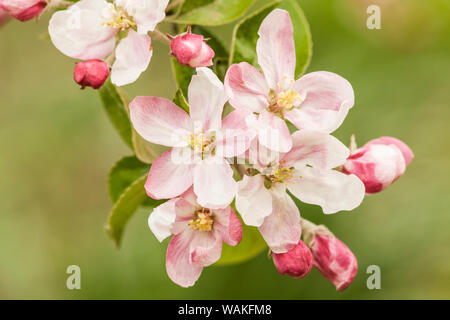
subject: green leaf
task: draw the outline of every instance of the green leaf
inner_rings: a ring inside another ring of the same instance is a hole
[[[233,247],[223,243],[221,259],[214,264],[218,266],[237,264],[245,262],[255,257],[268,247],[266,243],[260,234],[259,230],[255,227],[243,225],[243,237],[241,242],[237,246]]]
[[[251,7],[255,0],[185,0],[176,18],[173,19],[169,18],[166,21],[182,24],[190,24],[212,26],[222,25],[233,21],[244,15],[247,10]]]
[[[294,28],[294,34],[296,53],[296,70],[295,72],[296,78],[300,78],[304,74],[306,70],[309,65],[312,55],[312,47],[313,47],[311,34],[309,24],[297,0],[283,0],[280,5],[279,8],[286,10],[290,13]]]
[[[114,85],[108,80],[102,87],[99,91],[100,96],[105,110],[110,120],[115,128],[126,144],[130,147],[132,147],[132,131],[131,126],[125,104],[120,94]]]
[[[182,91],[184,97],[188,97],[188,88],[191,81],[192,76],[195,74],[195,69],[192,68],[188,66],[184,66],[178,63],[177,59],[176,58],[172,58],[172,68],[178,88]]]
[[[130,144],[136,155],[139,160],[150,165],[160,155],[168,149],[167,147],[151,143],[142,138],[130,124],[129,115],[129,100],[127,96],[120,88],[113,85],[112,83],[108,82],[106,87],[102,88],[101,96],[106,98],[114,101],[114,107],[108,107],[114,114],[120,110],[120,127],[115,126],[118,131],[119,131],[121,127],[128,127],[130,138],[127,134],[127,139],[131,139]],[[105,109],[107,104],[104,101]]]
[[[174,103],[188,113],[189,113],[189,106],[187,102],[185,96],[184,98],[183,92],[179,89],[178,89],[173,100]]]
[[[105,229],[107,233],[119,248],[121,242],[123,231],[127,223],[131,217],[139,207],[147,198],[144,187],[148,175],[143,175],[132,183],[120,196],[110,212]]]
[[[311,35],[308,23],[301,9],[296,0],[279,0],[271,3],[245,18],[238,24],[235,27],[232,40],[232,46],[230,54],[230,64],[243,62],[247,62],[257,67],[258,61],[256,51],[256,44],[259,37],[258,31],[262,22],[270,12],[277,7],[288,11],[294,26],[294,36],[296,51],[296,78],[299,78],[305,71],[309,64],[312,53],[312,46]]]
[[[241,220],[243,227],[243,237],[240,243],[236,246],[230,246],[223,242],[222,254],[220,260],[215,263],[216,266],[220,266],[236,264],[242,263],[247,261],[255,257],[267,248],[267,244],[256,227],[248,226],[243,223],[237,211],[233,202],[231,205],[233,209],[238,216]]]
[[[147,179],[147,174],[144,174],[133,182],[123,191],[110,212],[105,229],[107,233],[118,248],[120,245],[124,229],[129,220],[140,206],[145,203],[153,208],[163,203],[163,200],[153,200],[147,196],[144,186]]]
[[[117,201],[122,193],[135,181],[139,178],[148,173],[150,166],[140,161],[134,156],[127,156],[118,161],[110,171],[108,178],[108,189],[110,197],[113,203]]]

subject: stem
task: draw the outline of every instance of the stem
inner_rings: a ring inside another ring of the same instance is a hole
[[[168,6],[166,8],[166,12],[172,11],[171,10],[184,2],[184,0],[175,0],[168,4]]]
[[[169,45],[171,44],[171,40],[167,38],[165,34],[164,34],[160,31],[157,29],[153,30],[155,31],[150,32],[150,35],[155,38],[159,40],[164,43],[168,44]]]

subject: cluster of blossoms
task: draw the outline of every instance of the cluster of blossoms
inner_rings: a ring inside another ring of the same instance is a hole
[[[185,34],[166,38],[178,63],[197,69],[188,88],[189,114],[166,98],[152,97],[136,97],[129,105],[131,123],[140,136],[151,143],[171,147],[153,162],[144,188],[150,198],[169,200],[155,209],[148,219],[149,227],[160,242],[172,235],[167,251],[166,267],[169,277],[180,286],[190,287],[198,280],[203,268],[220,260],[223,241],[232,246],[238,245],[243,237],[243,224],[257,228],[270,249],[270,255],[278,272],[297,278],[305,277],[314,266],[341,291],[353,281],[357,271],[357,261],[350,249],[324,226],[318,226],[302,218],[291,195],[302,202],[320,206],[325,214],[353,210],[361,204],[365,195],[382,191],[400,177],[414,157],[407,144],[389,136],[375,139],[358,149],[353,138],[350,149],[331,135],[343,122],[354,103],[354,93],[351,84],[337,74],[322,71],[309,73],[295,80],[296,63],[293,24],[287,11],[275,9],[263,20],[258,33],[257,50],[259,69],[245,62],[230,66],[222,83],[209,67],[215,54],[202,35],[192,34],[190,26]],[[49,31],[52,42],[64,55],[81,60],[75,67],[74,80],[83,87],[100,88],[109,76],[114,84],[121,86],[134,82],[149,65],[152,54],[152,34],[161,36],[155,28],[164,19],[168,0],[81,0],[63,10],[55,12],[50,20]],[[0,0],[0,9],[23,22],[37,16],[49,4],[43,0]],[[227,102],[234,108],[229,114],[224,107]]]

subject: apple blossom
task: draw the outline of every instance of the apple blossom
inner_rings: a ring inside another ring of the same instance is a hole
[[[382,137],[369,141],[367,144],[353,152],[348,159],[343,168],[343,173],[354,174],[362,180],[368,194],[380,192],[386,188],[404,174],[407,165],[411,162],[414,157],[413,153],[409,147],[400,140],[390,137]]]
[[[311,251],[308,247],[304,242],[300,240],[298,244],[294,248],[287,252],[279,254],[275,253],[272,254],[273,260],[276,267],[279,273],[283,275],[286,274],[290,276],[298,279],[302,278],[306,276],[310,273],[312,267],[313,261],[313,257]]]
[[[163,98],[151,97],[137,97],[130,103],[130,119],[137,132],[148,142],[173,147],[161,155],[152,165],[145,187],[148,195],[155,199],[166,199],[175,197],[181,194],[193,185],[200,204],[205,207],[213,208],[227,206],[232,202],[237,190],[237,184],[233,177],[233,171],[226,159],[242,154],[248,149],[252,138],[246,130],[246,117],[252,116],[240,111],[234,111],[222,120],[222,111],[227,98],[224,91],[223,85],[214,73],[209,68],[198,68],[189,86],[188,94],[190,109],[190,116],[171,101]]]
[[[95,89],[99,89],[105,82],[109,75],[109,67],[107,63],[101,60],[95,59],[77,63],[74,70],[74,79],[77,83],[81,85],[82,89],[83,89],[87,86],[91,87]]]
[[[56,48],[66,55],[80,60],[103,59],[115,53],[115,60],[112,66],[111,81],[118,86],[133,83],[148,66],[152,56],[152,42],[147,32],[154,30],[157,24],[165,18],[165,9],[169,0],[116,0],[112,3],[105,0],[82,0],[70,6],[67,10],[57,11],[50,20],[49,31],[51,39]]]
[[[204,67],[212,66],[215,53],[211,47],[206,44],[206,41],[202,35],[193,34],[191,31],[191,27],[189,25],[188,31],[184,34],[173,37],[169,37],[171,40],[171,48],[173,56],[177,59],[180,64],[190,66],[191,68]]]
[[[242,224],[230,206],[220,209],[205,208],[198,204],[193,188],[190,188],[178,198],[172,199],[156,208],[149,217],[148,223],[150,228],[160,242],[171,235],[174,235],[168,246],[166,258],[166,267],[169,278],[182,287],[192,286],[200,276],[203,268],[214,263],[220,258],[222,249],[222,240],[233,247],[239,244],[242,238]]]
[[[24,22],[32,19],[40,15],[47,5],[48,4],[46,0],[0,0],[0,9],[2,9],[8,14],[18,20]]]
[[[295,81],[294,77],[296,63],[295,54],[295,46],[293,36],[293,26],[288,12],[280,9],[275,9],[263,20],[258,33],[260,37],[257,43],[258,62],[265,75],[246,62],[232,65],[227,72],[225,79],[225,87],[230,99],[230,103],[234,108],[246,110],[259,114],[258,123],[259,141],[262,145],[275,151],[288,152],[292,146],[292,139],[285,120],[286,118],[299,129],[306,129],[330,133],[334,131],[341,125],[349,110],[354,105],[354,93],[352,87],[348,81],[333,73],[321,71],[307,74]],[[265,138],[267,130],[271,131],[270,136],[276,137],[276,141],[269,141]]]
[[[344,210],[352,210],[360,205],[364,197],[364,184],[354,175],[347,175],[332,169],[344,164],[350,152],[344,145],[331,135],[325,133],[304,129],[296,132],[292,135],[293,147],[289,152],[280,154],[276,156],[260,157],[264,152],[264,147],[259,145],[258,159],[254,159],[253,144],[248,153],[250,159],[259,173],[252,176],[246,176],[238,183],[239,187],[236,199],[236,207],[247,225],[257,226],[263,237],[273,252],[278,253],[285,253],[297,245],[301,235],[300,217],[298,208],[287,193],[286,189],[302,202],[321,206],[324,213],[329,214]]]

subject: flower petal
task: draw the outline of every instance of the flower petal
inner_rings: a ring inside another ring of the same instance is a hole
[[[349,175],[333,170],[320,170],[308,167],[305,167],[301,170],[296,170],[295,175],[298,178],[293,183],[288,183],[288,190],[297,198],[303,202],[311,204],[315,204],[321,206],[325,214],[329,214],[344,210],[349,211],[354,209],[360,205],[365,195],[365,187],[361,180],[354,175]]]
[[[216,141],[215,143],[217,156],[227,158],[241,155],[248,149],[256,134],[255,130],[252,130],[247,127],[246,121],[247,117],[252,117],[253,115],[241,110],[235,110],[225,117],[222,122],[222,130],[217,132]]]
[[[154,31],[157,24],[164,20],[165,16],[165,11],[168,4],[169,0],[115,0],[116,5],[121,7],[125,9],[129,15],[133,17],[137,25],[137,30],[139,34],[146,34],[150,31]]]
[[[164,98],[150,97],[137,97],[129,104],[130,112],[130,119],[137,132],[146,140],[150,142],[167,146],[179,146],[183,145],[183,137],[189,135],[192,130],[190,119],[187,113],[169,100]]]
[[[280,152],[287,152],[291,150],[292,146],[292,138],[289,130],[285,121],[275,115],[271,112],[265,110],[260,113],[258,120],[258,140],[260,144],[269,149]]]
[[[151,167],[145,186],[148,195],[155,199],[166,199],[178,196],[187,190],[193,184],[193,166],[188,164],[178,163],[174,163],[172,159],[172,153],[176,149],[172,149],[165,152],[159,157],[155,161]]]
[[[178,234],[173,237],[169,243],[166,256],[166,267],[167,273],[170,279],[177,284],[183,287],[188,287],[193,286],[200,276],[203,268],[200,264],[193,263],[191,259],[191,243],[194,236],[194,231],[189,229],[184,232]]]
[[[222,240],[219,234],[215,232],[211,231],[210,232],[194,231],[194,236],[191,243],[191,259],[193,263],[201,265],[205,267],[217,262],[220,258],[222,250]]]
[[[223,241],[225,241],[228,245],[235,246],[241,242],[243,234],[243,229],[242,224],[240,220],[230,206],[224,209],[218,209],[214,210],[214,227],[219,233]]]
[[[194,191],[198,198],[198,203],[204,207],[213,209],[218,208],[223,208],[227,206],[232,202],[237,190],[237,184],[233,177],[233,171],[230,166],[225,160],[216,157],[203,160],[201,163],[196,165],[194,171]]]
[[[247,225],[259,227],[263,224],[265,218],[272,213],[272,197],[270,192],[264,187],[264,177],[258,175],[252,177],[248,176],[244,176],[243,180],[238,182],[238,191],[236,197],[236,208],[240,214],[245,224]]]
[[[366,145],[366,146],[371,145],[381,144],[386,145],[395,145],[401,152],[405,160],[406,164],[406,166],[410,164],[414,157],[413,151],[409,148],[410,147],[400,140],[392,137],[385,136],[369,141]]]
[[[153,51],[152,52],[151,38],[147,35],[140,35],[133,30],[129,30],[128,36],[120,42],[116,49],[116,59],[112,67],[111,76],[111,81],[118,86],[126,85],[135,82],[139,77],[147,68],[151,59]]]
[[[349,149],[336,138],[326,133],[307,130],[306,129],[297,131],[292,135],[293,143],[292,150],[283,156],[282,160],[287,167],[294,166],[297,168],[301,168],[307,165],[324,169],[331,169],[343,165],[350,154]]]
[[[197,68],[197,75],[193,76],[188,89],[188,93],[191,119],[196,127],[201,126],[199,127],[205,131],[219,129],[221,128],[221,124],[223,107],[227,99],[223,85],[214,73],[208,68],[202,67],[204,68]]]
[[[148,223],[149,227],[159,241],[161,242],[172,234],[171,229],[172,226],[175,221],[176,215],[175,209],[175,205],[178,199],[172,199],[168,201],[155,208],[148,218]]]
[[[296,64],[295,51],[295,45],[293,37],[293,26],[288,12],[280,9],[274,9],[263,21],[258,32],[260,37],[257,42],[257,46],[258,62],[262,69],[269,85],[271,89],[277,89],[278,85],[284,83],[285,79],[290,80],[294,79],[295,68]]]
[[[284,190],[277,190],[272,192],[272,204],[273,210],[271,214],[265,218],[264,223],[258,228],[261,234],[273,252],[278,253],[286,253],[295,247],[298,243],[301,237],[300,214],[298,209],[294,202]]]
[[[56,48],[64,54],[70,57],[83,60],[98,59],[103,59],[114,51],[115,43],[115,37],[118,30],[108,26],[103,26],[102,10],[109,4],[104,0],[82,0],[67,9],[55,12],[52,17],[49,24],[49,33],[52,41]]]
[[[263,74],[253,66],[245,62],[232,65],[228,70],[225,77],[225,90],[230,100],[229,101],[234,108],[258,113],[265,109],[269,104],[268,100],[269,88]]]
[[[336,74],[329,72],[321,71],[307,74],[295,82],[291,88],[303,95],[306,95],[306,99],[297,107],[286,113],[286,118],[294,124],[299,129],[308,129],[330,133],[334,131],[341,125],[348,113],[354,104],[354,93],[351,84],[345,79]]]

